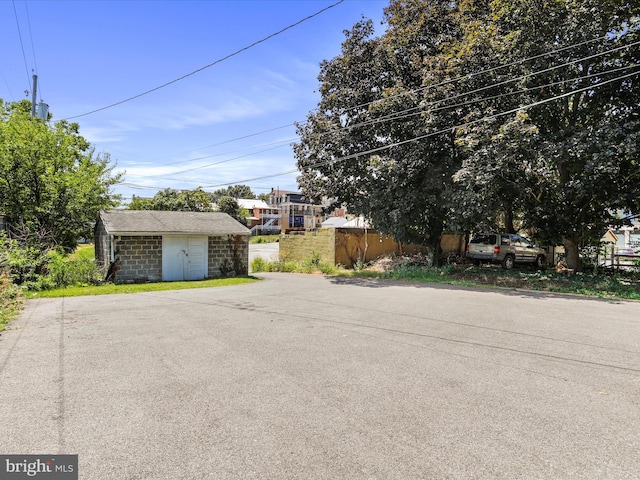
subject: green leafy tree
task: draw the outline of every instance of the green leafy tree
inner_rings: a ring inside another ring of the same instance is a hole
[[[230,196],[224,196],[219,198],[217,202],[218,208],[220,212],[226,213],[244,225],[246,225],[246,219],[249,213],[244,209],[240,207],[236,199]]]
[[[458,35],[451,2],[393,1],[384,13],[389,27],[383,36],[374,38],[372,21],[361,21],[348,31],[339,56],[322,64],[319,76],[321,99],[317,109],[308,115],[306,123],[297,125],[301,140],[293,147],[301,174],[298,181],[304,193],[315,199],[324,196],[335,199],[337,204],[347,206],[351,212],[365,215],[379,231],[393,235],[396,240],[421,243],[431,248],[434,261],[438,260],[441,235],[445,229],[453,183],[452,176],[459,162],[451,129],[452,116],[425,118],[422,90],[424,85],[439,82],[448,72],[440,72],[427,79],[423,78],[425,65],[438,65],[442,45]]]
[[[640,3],[628,2],[495,0],[482,21],[484,35],[468,34],[451,53],[469,70],[483,69],[482,58],[491,58],[500,64],[513,66],[501,71],[503,76],[517,80],[495,92],[510,95],[481,103],[469,118],[520,108],[517,112],[461,129],[459,138],[468,155],[457,177],[468,201],[479,216],[490,217],[492,208],[500,206],[508,219],[510,207],[520,216],[522,226],[536,232],[540,238],[564,244],[569,268],[581,269],[579,247],[599,239],[608,226],[620,224],[615,210],[639,211],[640,202],[640,166],[638,162],[640,121],[640,77],[637,66],[640,54],[637,46]],[[473,9],[473,2],[466,2],[462,8]],[[489,75],[482,83],[487,83],[497,75]]]
[[[256,197],[250,187],[246,185],[234,185],[227,188],[219,189],[212,193],[211,196],[213,202],[217,202],[221,197],[228,196],[237,199],[255,199]]]
[[[640,207],[640,165],[638,159],[640,88],[638,36],[640,3],[623,1],[463,0],[459,2],[416,0],[392,0],[384,12],[388,28],[382,36],[374,38],[372,24],[363,20],[347,32],[340,56],[322,63],[319,77],[321,98],[317,108],[298,129],[300,140],[294,147],[303,192],[315,199],[325,195],[370,218],[376,227],[400,240],[423,242],[436,253],[440,233],[448,228],[471,229],[490,227],[510,230],[525,228],[544,241],[564,243],[570,268],[580,269],[579,246],[598,239],[607,226],[619,224],[615,210],[637,211]]]
[[[70,252],[81,237],[90,237],[99,210],[119,205],[119,197],[113,194],[112,187],[121,181],[123,174],[114,174],[108,154],[95,154],[89,143],[79,133],[79,125],[62,120],[52,125],[30,117],[30,102],[4,103],[0,100],[0,210],[5,214],[10,234],[24,245],[42,250],[59,246]]]
[[[172,211],[183,211],[206,212],[213,211],[213,204],[211,200],[211,195],[200,188],[192,190],[179,190],[167,188],[158,192],[151,198],[146,198],[134,197],[128,208],[132,210],[149,210]]]

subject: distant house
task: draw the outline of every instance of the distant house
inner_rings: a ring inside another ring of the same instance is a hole
[[[322,222],[321,228],[337,228],[342,226],[348,222],[347,218],[343,216],[333,216],[328,218]]]
[[[640,221],[632,221],[631,225],[621,227],[615,231],[617,238],[616,247],[620,249],[632,249],[635,251],[640,251]]]
[[[140,210],[109,210],[100,212],[94,231],[97,262],[114,273],[113,280],[118,283],[126,283],[154,281],[194,280],[231,275],[248,274],[248,246],[249,230],[226,213],[156,211]]]
[[[237,199],[239,206],[248,211],[249,215],[248,220],[250,229],[252,234],[276,234],[280,232],[280,216],[278,208],[268,204],[264,200],[250,199]]]
[[[269,205],[278,208],[281,220],[281,231],[285,233],[291,230],[310,230],[320,228],[323,220],[323,206],[311,203],[304,195],[298,192],[285,191],[281,190],[272,190],[269,199]]]

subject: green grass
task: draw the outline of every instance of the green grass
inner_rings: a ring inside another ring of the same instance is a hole
[[[82,286],[62,288],[33,292],[28,292],[26,295],[28,299],[39,298],[51,298],[92,295],[125,294],[158,291],[219,287],[248,284],[260,280],[252,276],[244,276],[242,277],[236,277],[204,280],[200,281],[164,282],[136,284],[107,284],[95,286]]]
[[[258,235],[254,236],[251,236],[249,242],[252,244],[270,243],[274,243],[279,241],[279,235]]]
[[[69,257],[70,260],[93,260],[95,257],[95,251],[94,244],[80,244],[75,251]]]

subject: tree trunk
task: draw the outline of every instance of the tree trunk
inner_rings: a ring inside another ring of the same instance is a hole
[[[572,269],[576,271],[582,271],[582,265],[578,250],[579,242],[579,238],[563,238],[563,243],[565,250],[565,261],[567,265],[567,268]]]
[[[506,233],[516,234],[515,230],[513,221],[514,221],[513,209],[511,205],[507,205],[505,208],[505,225]]]
[[[441,239],[439,236],[436,241],[430,240],[427,247],[432,254],[431,262],[431,266],[438,267],[442,266],[443,261],[442,254],[443,253],[441,245]]]

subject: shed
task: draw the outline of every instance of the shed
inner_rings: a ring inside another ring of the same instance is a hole
[[[248,273],[248,245],[250,232],[247,228],[227,214],[216,212],[188,212],[133,210],[101,210],[94,232],[97,261],[105,268],[115,272],[114,282],[122,283],[157,281],[195,280]]]

